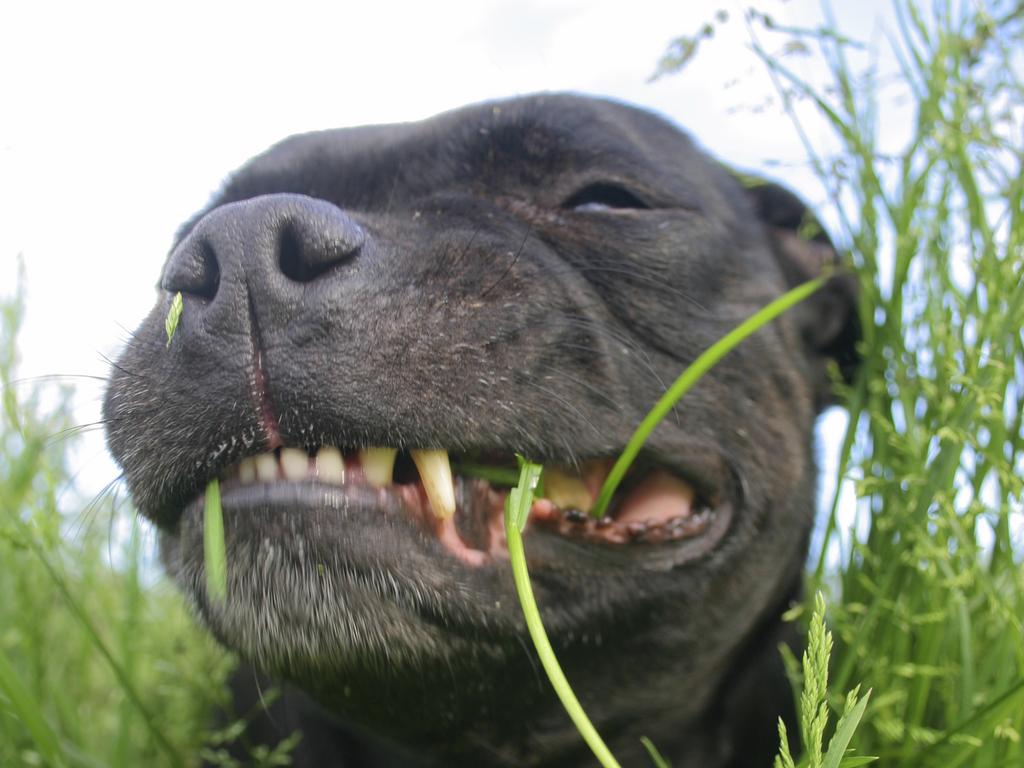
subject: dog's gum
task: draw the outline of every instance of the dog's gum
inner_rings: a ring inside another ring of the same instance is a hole
[[[437,533],[441,544],[453,555],[467,565],[477,567],[486,563],[490,556],[484,551],[467,546],[456,529],[453,517],[447,517],[440,520],[437,529]]]

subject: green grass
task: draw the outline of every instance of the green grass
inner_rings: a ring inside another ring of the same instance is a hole
[[[897,3],[902,26],[893,42],[910,93],[916,101],[915,132],[909,144],[892,159],[879,158],[876,147],[881,108],[872,70],[855,74],[848,62],[847,46],[832,35],[816,38],[833,77],[826,92],[806,86],[757,43],[757,50],[783,87],[814,104],[834,131],[850,174],[835,180],[826,158],[814,158],[815,167],[846,209],[842,237],[850,244],[861,278],[866,361],[848,396],[852,418],[842,457],[843,474],[856,480],[859,515],[870,521],[868,535],[844,548],[840,541],[837,497],[812,581],[834,594],[830,618],[837,640],[833,684],[840,691],[858,684],[876,691],[854,742],[860,752],[878,755],[886,766],[1024,766],[1024,593],[1022,503],[1024,499],[1024,334],[1024,144],[1021,115],[1007,106],[1022,103],[1021,13],[998,20],[974,5],[939,2],[933,18],[925,18],[914,4]],[[828,553],[839,549],[844,567],[830,574]]]
[[[1019,3],[963,4],[939,0],[928,14],[913,2],[894,2],[898,23],[887,41],[915,130],[905,146],[887,155],[878,150],[880,129],[887,109],[894,109],[893,79],[881,70],[876,49],[848,41],[831,23],[818,30],[784,29],[758,11],[745,17],[754,52],[768,71],[806,149],[861,281],[864,365],[844,395],[852,416],[842,449],[841,475],[856,483],[858,536],[848,530],[838,488],[815,559],[809,594],[820,588],[830,594],[829,621],[836,638],[829,705],[841,713],[841,692],[857,685],[874,691],[852,743],[859,753],[879,756],[881,764],[912,767],[1024,765],[1024,568],[1024,433],[1024,125],[1022,8]],[[794,54],[816,57],[823,79],[809,84],[791,69]],[[816,117],[814,135],[830,130],[836,151],[822,155],[807,138]],[[803,763],[818,765],[823,757],[816,742]]]
[[[807,643],[803,656],[800,678],[803,682],[799,700],[800,722],[800,742],[804,747],[804,757],[797,763],[790,751],[786,726],[780,717],[778,722],[780,750],[774,764],[776,768],[796,768],[797,764],[811,768],[852,768],[874,762],[877,757],[848,755],[847,750],[854,733],[863,716],[871,694],[859,695],[859,688],[855,688],[847,694],[843,708],[835,725],[834,732],[828,742],[827,751],[823,751],[825,736],[830,720],[828,684],[833,637],[826,627],[825,617],[826,603],[820,591],[816,596],[814,610],[809,623]],[[795,660],[786,657],[795,678]]]
[[[18,297],[0,300],[0,393],[4,402],[0,422],[0,595],[0,743],[0,766],[98,766],[115,767],[196,765],[203,750],[216,764],[233,765],[217,748],[223,733],[211,731],[211,714],[227,702],[223,683],[234,662],[193,620],[178,593],[167,582],[151,583],[153,570],[143,539],[146,534],[130,509],[107,495],[93,501],[72,501],[74,494],[67,467],[67,443],[61,438],[71,425],[68,390],[16,380],[16,336],[23,308]],[[262,750],[248,765],[280,765],[274,750]]]
[[[215,478],[207,484],[203,516],[204,524],[204,570],[206,574],[206,590],[211,600],[223,603],[227,596],[227,568],[223,518],[218,480]]]
[[[167,338],[166,346],[169,348],[177,329],[183,310],[183,297],[180,291],[174,295],[167,315],[165,319],[165,330]]]
[[[807,752],[799,765],[833,765],[837,754],[823,750],[822,702],[840,717],[845,712],[839,692],[861,685],[875,691],[850,742],[859,754],[878,755],[882,764],[913,767],[1024,765],[1024,510],[1024,332],[1024,81],[1024,8],[1018,3],[973,4],[938,0],[926,12],[918,2],[894,1],[897,26],[884,40],[898,71],[885,73],[878,48],[851,41],[836,27],[825,2],[826,25],[816,29],[783,28],[765,13],[752,9],[743,17],[753,52],[770,74],[778,100],[792,119],[839,230],[860,279],[864,362],[855,382],[843,393],[852,417],[842,448],[840,475],[856,483],[856,523],[850,531],[838,485],[809,577],[809,595],[822,588],[830,595],[829,620],[837,641],[832,658],[832,690],[824,691],[827,667],[790,664]],[[734,22],[721,12],[695,36],[675,39],[659,64],[657,77],[676,73],[713,39],[716,26]],[[884,115],[902,100],[914,123],[906,145],[886,155],[878,148]],[[794,69],[796,57],[814,57],[798,69],[825,73],[817,82],[806,82]],[[825,133],[835,149],[826,155],[808,137]],[[777,766],[795,764],[783,748]]]

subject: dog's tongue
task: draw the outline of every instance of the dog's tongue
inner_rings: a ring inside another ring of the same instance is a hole
[[[691,516],[695,494],[693,487],[681,479],[662,469],[653,469],[618,503],[613,514],[615,522],[623,524],[641,523],[653,528],[675,518]],[[585,463],[582,472],[582,481],[590,498],[584,510],[589,510],[594,504],[614,462],[610,460],[599,460]]]
[[[616,523],[643,523],[649,526],[657,526],[675,518],[684,517],[691,515],[695,493],[693,487],[676,476],[658,468],[650,472],[622,501],[615,515]]]

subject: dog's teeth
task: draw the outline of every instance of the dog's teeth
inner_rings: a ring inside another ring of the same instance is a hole
[[[338,448],[328,446],[318,449],[315,460],[316,476],[322,481],[338,485],[343,484],[345,479],[345,467],[342,455]]]
[[[282,448],[280,455],[280,463],[285,480],[294,481],[292,482],[305,480],[307,476],[309,463],[307,453],[301,449],[293,448]]]
[[[427,496],[436,518],[444,519],[450,517],[454,514],[456,506],[454,487],[449,459],[447,450],[411,450],[411,456],[417,468]]]
[[[255,482],[256,478],[256,466],[255,461],[252,457],[248,457],[239,461],[238,468],[238,476],[241,484],[251,484]]]
[[[394,466],[397,454],[397,449],[391,448],[366,448],[358,452],[364,475],[371,486],[378,487],[383,487],[392,484]]]
[[[278,475],[278,464],[277,457],[272,453],[264,453],[256,456],[254,460],[255,462],[256,478],[261,482],[272,482],[276,480]]]
[[[568,474],[554,467],[546,467],[543,474],[543,482],[545,497],[563,510],[568,509],[576,509],[588,513],[594,502],[583,480],[578,476]]]

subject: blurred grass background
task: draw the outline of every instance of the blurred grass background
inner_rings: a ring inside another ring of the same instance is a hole
[[[145,566],[139,528],[129,508],[109,494],[95,500],[66,498],[74,493],[65,458],[74,431],[69,411],[69,389],[44,382],[16,382],[16,337],[23,308],[18,294],[0,303],[0,386],[3,398],[3,419],[0,425],[0,583],[0,727],[0,765],[104,766],[185,765],[185,755],[197,755],[207,734],[211,710],[224,695],[221,686],[231,662],[191,620],[179,595],[165,582],[152,583],[152,566]],[[118,526],[131,532],[126,538],[112,534]]]
[[[829,688],[822,694],[836,721],[851,688],[872,692],[850,746],[888,766],[1024,766],[1024,427],[1024,64],[1024,2],[935,2],[927,15],[915,3],[896,0],[899,27],[871,44],[845,39],[838,29],[783,29],[758,10],[739,18],[717,13],[706,28],[671,45],[658,72],[676,73],[724,23],[747,23],[753,48],[775,79],[778,104],[791,113],[823,190],[820,204],[861,280],[864,363],[857,380],[843,393],[851,413],[831,510],[823,518],[811,560],[808,595],[823,591],[834,639]],[[238,722],[214,732],[210,714],[224,699],[223,682],[233,662],[192,622],[180,597],[154,574],[128,503],[112,494],[76,500],[65,457],[75,434],[65,388],[48,381],[17,381],[17,332],[23,301],[18,291],[0,303],[0,664],[0,765],[104,766],[195,765],[199,754],[228,766],[217,746],[238,729]],[[895,152],[876,143],[895,91],[911,121],[906,143]],[[831,130],[827,142],[810,139],[805,117],[813,111]],[[279,765],[287,761],[285,747],[253,754],[252,764]],[[853,517],[839,499],[851,482],[857,491]],[[819,749],[801,760],[812,767],[827,764]],[[882,51],[896,63],[895,75],[881,71]],[[798,695],[803,673],[792,663]]]
[[[753,48],[774,79],[779,100],[802,135],[830,217],[861,281],[864,361],[855,383],[843,393],[851,415],[838,473],[856,484],[855,520],[843,519],[838,486],[817,552],[809,588],[830,594],[829,621],[836,639],[832,670],[832,709],[841,712],[842,693],[855,685],[874,692],[853,742],[856,752],[895,766],[1024,766],[1024,567],[1024,143],[1024,3],[939,1],[929,6],[896,0],[898,27],[870,45],[846,39],[836,29],[782,29],[756,10],[746,14]],[[898,99],[908,106],[908,141],[895,152],[879,147],[880,128]],[[802,115],[822,117],[830,132],[825,153],[811,145]],[[818,75],[809,77],[792,64],[803,56],[813,58]],[[886,74],[880,61],[893,60],[897,71]],[[803,760],[812,767],[823,763],[813,752]]]

